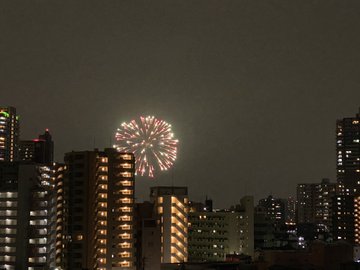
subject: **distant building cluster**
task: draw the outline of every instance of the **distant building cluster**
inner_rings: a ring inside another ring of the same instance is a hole
[[[360,253],[360,162],[360,114],[337,121],[336,138],[337,182],[333,183],[328,179],[323,179],[317,183],[309,182],[299,183],[296,188],[296,197],[281,198],[271,195],[255,203],[252,195],[237,199],[239,203],[224,209],[215,209],[209,197],[203,202],[193,202],[189,196],[187,187],[175,186],[151,186],[149,199],[144,202],[136,202],[135,191],[135,158],[133,154],[120,152],[112,148],[102,150],[76,151],[66,153],[62,163],[54,162],[54,144],[49,129],[33,140],[20,140],[19,117],[14,107],[0,107],[0,269],[13,270],[85,270],[110,270],[223,269],[234,270],[249,269],[258,270],[305,269],[326,270],[359,269]]]

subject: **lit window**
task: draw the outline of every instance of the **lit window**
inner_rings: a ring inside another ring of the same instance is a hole
[[[121,157],[122,159],[127,160],[132,160],[132,155],[128,154],[122,154]]]

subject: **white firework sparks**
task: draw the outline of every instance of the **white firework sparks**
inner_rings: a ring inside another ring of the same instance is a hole
[[[154,177],[154,173],[158,168],[163,171],[168,169],[173,166],[175,160],[177,155],[177,148],[178,140],[174,138],[174,135],[171,129],[171,125],[164,121],[158,119],[153,116],[148,116],[146,117],[141,117],[137,120],[133,120],[128,123],[122,123],[115,136],[117,143],[114,147],[119,151],[124,152],[129,152],[134,153],[136,160],[136,172],[142,176],[147,175],[150,177]]]

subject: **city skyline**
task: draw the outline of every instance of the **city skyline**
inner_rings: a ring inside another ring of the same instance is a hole
[[[296,198],[296,186],[290,193],[289,193],[284,196],[279,195],[271,191],[266,193],[266,191],[263,196],[259,195],[257,198],[255,194],[246,194],[254,196],[258,200],[262,199],[269,195],[273,195],[279,198],[290,198],[288,197]],[[170,168],[170,175],[169,177],[169,172],[163,171],[158,172],[160,178],[161,180],[161,173],[167,173],[168,177],[164,180],[170,180],[172,183],[164,182],[165,185],[176,185],[174,182],[174,176],[171,170],[174,168]],[[149,181],[150,185],[146,185],[149,187],[153,186],[157,179],[157,177],[154,178],[147,176],[136,175],[137,179],[145,180]],[[55,161],[63,164],[65,155],[75,151],[91,151],[99,148],[94,145],[94,148],[82,149],[81,150],[75,149],[65,153],[63,157]],[[217,207],[227,207],[233,204],[238,203],[237,198],[232,198],[231,197],[232,201],[226,205],[219,204],[216,200],[214,200]],[[140,194],[141,198],[137,197],[136,198],[139,202],[148,200],[148,194]],[[202,193],[202,197],[196,200],[199,201],[204,201],[204,195],[207,199],[208,194]],[[315,184],[321,179],[309,179],[309,183],[313,182]],[[335,184],[336,182],[336,178],[328,180]],[[355,116],[347,116],[343,118],[350,119]],[[144,186],[144,182],[141,180],[140,186]],[[45,133],[49,133],[49,129],[46,128]],[[19,140],[23,141],[24,139],[23,137],[19,137]],[[356,116],[360,115],[360,106],[359,111]],[[336,122],[342,121],[338,118]],[[110,146],[107,148],[114,148],[114,144],[112,147]],[[31,141],[35,141],[38,139],[34,139]],[[197,198],[196,195],[192,197]],[[140,185],[137,181],[136,184]],[[13,106],[8,108],[14,108]],[[42,134],[38,136],[43,136]],[[299,185],[297,182],[296,185]],[[212,196],[209,197],[213,198]]]
[[[34,138],[47,127],[55,140],[56,161],[61,161],[65,152],[111,147],[117,127],[124,121],[140,115],[155,115],[172,123],[174,132],[181,143],[174,169],[154,180],[137,177],[139,198],[147,198],[149,186],[168,185],[188,186],[190,195],[195,200],[203,200],[206,193],[220,208],[235,203],[244,195],[254,194],[256,198],[264,198],[270,193],[277,197],[294,196],[297,182],[317,182],[324,177],[336,181],[335,127],[337,119],[354,116],[358,111],[360,97],[358,73],[360,53],[357,49],[360,42],[357,31],[360,25],[360,19],[356,12],[360,7],[359,2],[325,1],[306,3],[228,1],[224,4],[214,1],[185,2],[156,0],[150,3],[140,2],[136,6],[129,2],[111,1],[99,4],[79,2],[66,4],[34,3],[25,2],[21,7],[13,3],[2,3],[0,30],[5,38],[0,44],[0,69],[1,104],[15,106],[20,116],[21,139]],[[224,192],[218,193],[218,186],[224,187]]]
[[[240,203],[223,209],[214,209],[212,200],[207,198],[203,204],[188,196],[188,186],[151,186],[149,200],[143,203],[135,200],[135,182],[136,158],[134,154],[122,152],[115,148],[108,148],[103,150],[72,151],[65,154],[64,163],[54,163],[52,159],[54,142],[48,129],[36,139],[23,141],[18,145],[8,143],[18,141],[19,123],[6,124],[19,117],[14,107],[1,107],[2,134],[1,139],[5,153],[12,152],[17,159],[11,161],[11,154],[0,163],[1,189],[1,250],[6,254],[0,258],[4,269],[26,269],[35,265],[52,269],[148,269],[163,269],[167,266],[174,267],[196,263],[203,265],[217,262],[225,266],[230,262],[245,262],[254,265],[253,269],[264,270],[275,262],[270,258],[261,257],[268,251],[281,250],[282,257],[275,256],[283,265],[292,264],[303,265],[303,255],[326,269],[339,269],[340,265],[359,263],[358,247],[353,245],[359,243],[359,195],[357,188],[359,182],[359,130],[360,111],[355,117],[337,119],[337,183],[331,183],[327,178],[316,184],[298,183],[296,200],[268,196],[255,205],[253,196],[242,197]],[[324,258],[316,261],[317,256],[312,258],[315,247],[329,254],[337,249],[343,251],[330,261]],[[287,256],[293,257],[290,263]],[[12,132],[15,125],[17,132]]]

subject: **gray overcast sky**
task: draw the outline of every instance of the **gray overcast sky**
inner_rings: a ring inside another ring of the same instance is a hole
[[[355,115],[360,104],[360,2],[339,0],[303,1],[206,0],[98,1],[0,1],[0,104],[16,106],[21,117],[21,135],[23,139],[31,138],[49,127],[56,143],[56,157],[60,162],[65,151],[92,149],[95,143],[98,148],[108,146],[118,125],[137,116],[151,114],[170,122],[180,142],[178,158],[175,169],[154,180],[138,178],[137,190],[139,199],[147,197],[149,185],[188,185],[193,200],[203,200],[206,194],[214,199],[216,206],[227,206],[238,201],[244,194],[254,194],[257,199],[270,193],[282,197],[295,194],[296,183],[320,181],[323,176],[335,180],[335,122],[337,118]]]

